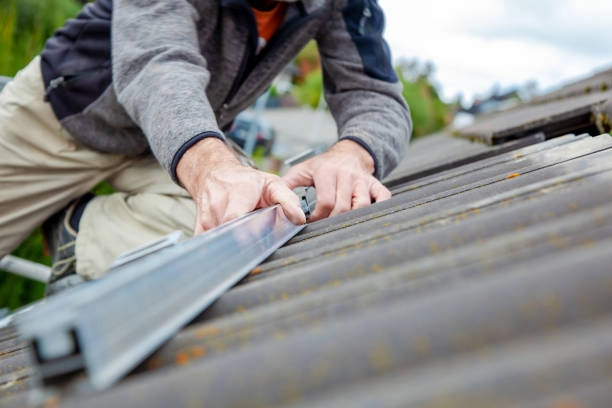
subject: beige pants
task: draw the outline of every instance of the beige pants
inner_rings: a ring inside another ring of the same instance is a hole
[[[151,155],[132,158],[117,154],[106,154],[94,151],[77,143],[61,126],[44,97],[39,58],[36,58],[11,81],[0,94],[0,257],[13,251],[27,235],[47,218],[71,201],[87,192],[101,181],[107,181],[117,192],[111,195],[95,197],[87,207],[82,218],[76,243],[77,273],[87,279],[102,276],[114,258],[128,250],[164,236],[176,230],[183,230],[189,237],[193,230],[195,207],[187,192],[175,184]]]

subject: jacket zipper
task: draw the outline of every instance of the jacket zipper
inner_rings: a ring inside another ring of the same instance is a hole
[[[363,36],[364,34],[365,36],[365,31],[367,20],[368,20],[372,17],[372,13],[366,0],[362,14],[362,16],[359,23],[359,34]]]
[[[238,80],[234,82],[234,83],[230,91],[223,104],[224,108],[226,106],[228,101],[230,101],[233,97],[238,91],[244,80],[246,76],[245,73],[249,64],[249,62],[252,58],[254,50],[256,50],[257,45],[258,41],[258,33],[256,25],[253,25],[251,20],[255,20],[253,19],[249,19],[249,41],[250,43],[245,54],[242,59],[237,76]],[[243,10],[247,16],[250,10],[245,7]]]
[[[284,39],[292,34],[301,25],[316,17],[321,12],[317,12],[304,16],[303,11],[302,13],[286,23],[272,38],[266,46],[255,58],[253,65],[262,60],[279,42],[280,37]],[[227,103],[233,98],[240,88],[248,75],[247,70],[248,61],[252,55],[252,51],[250,48],[248,53],[243,60],[243,64],[240,71],[239,80],[235,82],[230,93],[226,99],[223,106],[227,108]]]
[[[77,79],[91,75],[108,68],[110,64],[105,64],[105,65],[75,73],[71,74],[67,74],[56,77],[50,80],[48,85],[45,91],[45,101],[48,101],[50,93],[59,87],[63,87],[69,84],[73,81]]]

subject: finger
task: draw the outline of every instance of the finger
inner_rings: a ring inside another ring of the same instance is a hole
[[[377,180],[370,186],[370,192],[373,202],[379,202],[384,201],[388,199],[392,196],[391,192],[383,185]]]
[[[365,207],[371,204],[370,190],[368,187],[367,183],[361,180],[356,183],[352,193],[352,209],[356,209]]]
[[[199,208],[197,208],[196,211],[196,217],[194,229],[194,236],[197,235],[198,235],[204,232],[204,229],[202,223],[200,213],[201,215]]]
[[[289,189],[293,189],[297,187],[306,187],[314,185],[313,176],[304,168],[306,167],[302,165],[298,165],[291,168],[286,175],[282,177],[282,178],[288,186]]]
[[[270,203],[275,203],[280,204],[286,217],[293,223],[300,226],[306,222],[306,217],[300,205],[297,195],[286,185],[284,181],[278,180],[269,183],[267,186],[268,192],[263,194],[264,196],[268,195]]]
[[[337,182],[336,174],[332,174],[315,181],[316,195],[316,201],[317,199],[315,210],[310,219],[310,221],[314,221],[328,217],[335,206]]]
[[[202,207],[202,221],[203,227],[207,230],[211,229],[220,225],[223,221],[228,204],[228,199],[227,192],[220,190],[208,193],[207,197],[213,198],[210,201],[206,200],[207,205]]]
[[[353,183],[350,177],[342,177],[342,174],[339,174],[336,189],[335,203],[330,215],[331,216],[337,215],[348,211],[351,209],[353,190]]]
[[[212,225],[209,214],[209,206],[208,201],[205,196],[200,196],[195,200],[196,206],[196,222],[194,228],[194,236],[204,232],[212,227]]]
[[[207,231],[217,226],[217,222],[211,217],[203,213],[199,218],[198,224],[196,226],[197,233],[199,233]]]
[[[217,226],[218,224],[215,218],[212,217],[208,214],[203,214],[200,221],[200,225],[202,232],[204,232],[209,230]]]

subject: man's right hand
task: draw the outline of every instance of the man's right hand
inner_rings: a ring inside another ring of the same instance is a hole
[[[287,218],[295,224],[304,224],[306,220],[297,196],[282,179],[277,176],[248,167],[243,166],[229,149],[225,143],[216,138],[204,138],[186,151],[179,161],[176,170],[179,181],[193,198],[196,205],[196,221],[193,234],[198,234],[250,212],[255,209],[280,204]]]

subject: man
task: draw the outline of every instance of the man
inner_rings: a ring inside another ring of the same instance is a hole
[[[0,257],[13,249],[29,232],[48,218],[43,227],[54,259],[51,287],[60,288],[101,276],[117,255],[178,229],[198,234],[257,208],[279,203],[287,217],[296,224],[306,222],[292,187],[314,185],[317,190],[317,208],[311,219],[317,220],[389,198],[391,193],[378,181],[397,165],[410,137],[411,121],[382,35],[383,13],[375,0],[187,0],[98,0],[86,6],[77,18],[69,21],[47,43],[40,57],[33,60],[0,94]],[[242,165],[226,144],[223,132],[238,113],[249,106],[306,44],[311,38],[317,40],[323,67],[326,98],[339,128],[339,141],[326,152],[294,167],[283,179]],[[86,192],[105,179],[118,191],[111,195],[95,197]]]

